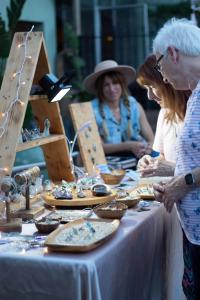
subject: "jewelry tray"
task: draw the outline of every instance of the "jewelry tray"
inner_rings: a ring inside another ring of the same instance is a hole
[[[48,192],[42,195],[45,202],[49,205],[56,206],[68,206],[66,207],[75,206],[91,206],[103,203],[108,202],[112,200],[116,197],[116,193],[113,191],[112,190],[110,195],[102,196],[93,196],[91,191],[89,190],[84,190],[84,192],[86,195],[86,197],[84,198],[79,198],[75,196],[75,192],[73,192],[73,199],[56,199],[52,194]]]
[[[120,223],[119,220],[114,220],[92,219],[78,219],[80,220],[73,221],[60,227],[51,233],[47,238],[45,242],[45,246],[47,246],[50,251],[63,252],[86,252],[92,250],[100,245],[108,239],[115,233],[118,228]]]

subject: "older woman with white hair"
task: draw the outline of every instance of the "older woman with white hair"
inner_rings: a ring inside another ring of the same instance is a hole
[[[118,154],[128,152],[137,157],[140,157],[151,152],[151,147],[154,137],[152,130],[148,122],[144,111],[141,105],[136,100],[136,99],[128,94],[127,85],[135,79],[135,71],[132,67],[124,65],[118,65],[114,60],[107,60],[99,63],[95,68],[94,72],[88,76],[84,81],[85,88],[88,92],[97,96],[92,102],[93,107],[98,127],[103,143],[105,154],[111,154],[116,153]]]
[[[187,103],[187,107],[183,127],[180,133],[177,145],[177,157],[175,171],[175,176],[172,180],[165,184],[162,183],[154,185],[154,192],[157,200],[163,202],[168,212],[171,212],[175,202],[178,214],[183,230],[183,245],[185,266],[183,280],[183,286],[187,299],[200,299],[200,28],[193,24],[187,20],[177,20],[173,19],[162,27],[155,38],[153,44],[154,52],[157,58],[156,68],[162,73],[164,80],[172,84],[175,89],[186,90],[191,90],[192,93]],[[193,274],[193,284],[190,285],[188,280],[191,274]],[[190,262],[189,271],[188,268],[188,262]]]

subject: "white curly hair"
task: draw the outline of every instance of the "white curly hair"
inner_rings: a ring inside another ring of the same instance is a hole
[[[200,28],[196,26],[193,22],[186,19],[180,19],[172,18],[164,24],[164,25],[158,32],[153,42],[153,52],[155,53],[160,52],[158,53],[164,54],[168,47],[172,46],[184,54],[188,56],[200,56]]]

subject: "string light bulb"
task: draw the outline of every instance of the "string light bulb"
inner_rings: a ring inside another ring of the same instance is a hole
[[[14,78],[18,75],[17,74],[16,72],[12,74],[13,79]]]
[[[16,96],[10,104],[8,110],[4,113],[1,114],[1,117],[4,117],[5,120],[4,120],[2,125],[0,125],[0,138],[4,135],[9,118],[9,114],[11,111],[13,107],[16,102],[20,103],[23,106],[25,104],[24,102],[20,100],[19,94],[21,86],[25,85],[26,83],[25,81],[21,81],[21,79],[24,67],[26,60],[27,57],[32,57],[27,55],[27,45],[29,36],[32,31],[33,31],[34,27],[33,25],[30,30],[26,33],[25,40],[24,42],[17,45],[17,48],[21,48],[23,45],[24,53],[24,58],[21,65],[20,69],[16,72],[13,72],[12,76],[10,76],[14,79],[18,74],[17,82],[16,86],[17,86]]]
[[[18,44],[17,47],[20,48],[27,45],[25,44],[27,43],[20,43],[22,44]],[[30,30],[30,32],[31,32],[31,31]]]
[[[8,168],[6,167],[2,168],[0,168],[0,173],[4,173],[8,172]]]
[[[17,102],[21,105],[24,105],[24,102],[19,99],[17,99],[16,102]]]

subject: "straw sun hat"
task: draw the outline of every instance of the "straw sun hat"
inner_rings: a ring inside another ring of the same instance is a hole
[[[125,65],[118,65],[118,63],[113,60],[105,60],[96,65],[96,66],[93,73],[86,77],[83,83],[87,91],[93,94],[97,93],[96,92],[95,85],[96,80],[103,74],[112,71],[116,71],[121,73],[124,75],[127,85],[132,82],[135,78],[136,73],[135,69],[129,66]]]

